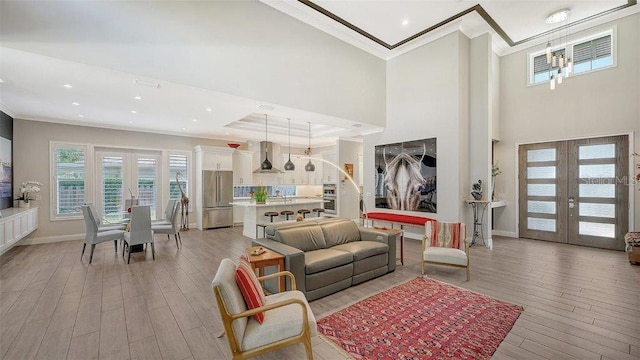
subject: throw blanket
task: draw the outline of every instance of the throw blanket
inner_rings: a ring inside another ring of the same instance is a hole
[[[430,233],[430,246],[435,247],[444,247],[460,249],[461,239],[461,223],[452,223],[430,222],[427,225],[427,233]]]

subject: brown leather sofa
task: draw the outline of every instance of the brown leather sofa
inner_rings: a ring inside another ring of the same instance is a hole
[[[267,226],[265,230],[266,238],[253,240],[253,245],[268,248],[285,256],[285,268],[295,275],[297,288],[304,293],[309,301],[314,300],[395,270],[396,258],[396,235],[370,228],[364,228],[345,218],[323,218],[318,219],[284,223]],[[287,289],[291,288],[287,279]]]

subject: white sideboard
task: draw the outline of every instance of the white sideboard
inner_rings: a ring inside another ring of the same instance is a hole
[[[0,218],[0,254],[2,254],[12,247],[17,242],[38,228],[38,207],[34,207],[32,208],[11,208],[0,211],[2,215]]]

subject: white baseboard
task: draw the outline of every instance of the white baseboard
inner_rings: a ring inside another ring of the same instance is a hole
[[[67,241],[76,240],[80,240],[84,239],[85,235],[83,234],[72,234],[68,235],[55,236],[39,237],[27,237],[19,241],[16,246],[41,244]]]
[[[515,232],[499,230],[492,230],[492,235],[502,236],[504,237],[517,238],[516,234]]]

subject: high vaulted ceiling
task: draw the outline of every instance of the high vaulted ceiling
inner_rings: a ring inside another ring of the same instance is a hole
[[[212,84],[243,90],[265,83],[265,68],[245,77],[220,80],[223,69],[216,63],[227,48],[277,46],[277,36],[283,28],[270,32],[277,25],[263,20],[265,15],[278,15],[278,22],[288,20],[308,29],[280,11],[383,59],[389,59],[457,30],[472,38],[487,32],[492,34],[494,49],[498,54],[504,54],[640,11],[635,0],[489,1],[471,2],[466,0],[412,1],[372,1],[356,0],[334,1],[260,0],[265,4],[251,3],[254,18],[246,18],[246,12],[234,11],[234,6],[246,6],[247,2],[225,3],[233,16],[225,16],[211,12],[214,2],[177,2],[97,1],[4,1],[0,2],[1,25],[0,42],[0,104],[3,110],[18,118],[230,140],[228,141],[264,140],[264,113],[269,115],[269,141],[287,143],[289,128],[287,119],[291,119],[291,141],[294,146],[306,146],[309,140],[307,123],[311,123],[312,146],[330,145],[338,138],[357,138],[383,129],[374,121],[369,123],[326,114],[321,107],[312,112],[273,101],[258,100],[251,91],[236,91],[237,97],[216,89]],[[568,22],[551,26],[544,22],[550,12],[568,7],[573,12]],[[256,40],[255,32],[258,25],[272,42],[266,45]],[[190,67],[177,54],[186,54],[191,59],[205,59]],[[238,35],[246,44],[233,43],[234,35],[253,25],[249,32]],[[306,87],[289,83],[296,91]],[[251,70],[252,63],[246,61],[243,68]],[[299,78],[303,85],[309,79]],[[568,28],[553,33],[564,25]],[[260,76],[262,81],[251,82]]]
[[[267,4],[382,58],[389,59],[457,30],[461,31],[471,38],[488,32],[493,34],[493,50],[501,56],[557,37],[566,36],[593,26],[640,11],[637,0],[562,0],[558,1],[542,0],[483,0],[475,2],[467,0],[395,0],[391,1],[377,0],[298,0],[292,1],[260,0]],[[545,20],[552,13],[562,9],[570,9],[570,16],[568,20],[555,24],[547,24]]]

